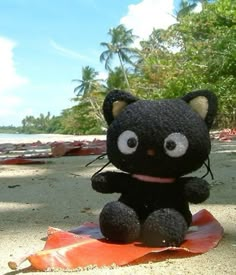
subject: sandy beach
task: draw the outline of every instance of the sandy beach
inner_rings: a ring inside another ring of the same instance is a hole
[[[10,260],[20,257],[26,253],[37,251],[43,248],[48,226],[57,227],[66,230],[76,227],[87,221],[97,222],[99,213],[106,202],[117,199],[118,194],[104,195],[93,191],[90,185],[90,178],[107,160],[100,160],[88,167],[84,166],[96,156],[65,156],[67,157],[50,158],[46,164],[36,165],[1,165],[0,172],[0,274],[8,275],[19,274],[38,274],[25,269],[30,264],[26,262],[22,266],[22,270],[11,271],[7,264]],[[202,274],[206,275],[219,274],[236,274],[236,152],[236,140],[229,142],[212,141],[211,166],[215,179],[207,178],[211,185],[211,196],[207,201],[199,205],[191,205],[192,212],[194,213],[204,208],[211,212],[224,228],[224,236],[217,247],[204,254],[183,258],[176,258],[176,254],[169,253],[166,260],[162,260],[158,255],[155,261],[130,266],[120,267],[89,268],[77,271],[68,271],[68,274],[75,274],[88,275],[92,274],[101,275],[121,275],[146,274],[169,275]],[[83,137],[54,135],[40,138],[41,142],[82,140],[95,137]],[[59,270],[58,272],[45,272],[41,274],[65,274]],[[206,172],[203,168],[195,174],[201,176]],[[26,140],[23,142],[33,142],[36,140]],[[10,141],[15,143],[23,141],[16,140]],[[108,169],[115,169],[110,165]],[[99,139],[105,137],[95,136]]]

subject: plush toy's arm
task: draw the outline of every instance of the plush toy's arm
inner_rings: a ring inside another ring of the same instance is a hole
[[[125,190],[125,189],[129,183],[130,179],[130,175],[128,174],[123,173],[119,172],[115,172],[107,171],[108,172],[103,172],[95,175],[91,178],[92,184],[92,188],[97,191],[103,193],[113,193],[115,192],[120,193]]]
[[[184,193],[187,200],[191,203],[196,203],[194,204],[200,203],[204,201],[209,197],[210,193],[210,186],[208,182],[203,179],[196,177],[188,177],[184,178],[179,179],[183,182],[184,186]]]

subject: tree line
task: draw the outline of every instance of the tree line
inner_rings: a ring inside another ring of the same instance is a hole
[[[219,111],[215,124],[215,128],[236,127],[236,4],[235,0],[197,1],[182,0],[178,11],[174,15],[177,21],[167,29],[154,29],[148,39],[140,42],[140,47],[135,48],[134,43],[137,38],[133,33],[133,29],[127,29],[123,24],[110,29],[108,33],[110,41],[100,43],[104,50],[100,56],[100,60],[104,65],[108,75],[107,80],[99,79],[99,74],[93,67],[87,66],[82,67],[80,79],[72,79],[76,84],[74,91],[75,95],[73,99],[74,107],[62,111],[60,116],[41,115],[37,118],[27,116],[22,122],[22,131],[26,132],[33,131],[53,132],[69,134],[96,134],[104,132],[106,126],[103,119],[101,108],[104,97],[110,90],[115,88],[127,90],[139,97],[146,99],[154,99],[180,97],[190,90],[201,89],[209,89],[215,92],[219,100]],[[203,9],[199,12],[194,12],[194,9],[199,2]],[[115,66],[112,64],[120,64]]]

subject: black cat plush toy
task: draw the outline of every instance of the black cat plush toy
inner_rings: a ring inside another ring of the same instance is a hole
[[[208,158],[211,147],[209,131],[217,111],[217,100],[215,94],[206,90],[200,90],[188,93],[184,97],[176,99],[144,100],[139,99],[127,92],[118,90],[113,90],[106,96],[103,106],[104,117],[108,124],[107,139],[107,153],[109,161],[121,172],[111,171],[96,173],[92,178],[92,188],[101,193],[121,193],[119,200],[107,203],[100,214],[100,227],[103,234],[110,242],[126,243],[134,241],[140,241],[149,246],[179,246],[183,241],[192,220],[192,215],[189,208],[189,203],[201,203],[209,197],[209,185],[206,180],[197,177],[183,176],[200,168]]]

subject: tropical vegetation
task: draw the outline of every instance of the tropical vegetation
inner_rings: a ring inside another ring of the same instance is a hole
[[[81,78],[72,80],[78,84],[74,90],[76,96],[72,99],[75,105],[71,108],[63,110],[60,116],[41,115],[37,118],[27,117],[22,121],[22,131],[27,132],[37,131],[77,134],[86,134],[103,133],[106,126],[103,119],[101,108],[104,97],[112,88],[125,89],[140,97],[154,99],[179,97],[189,91],[197,89],[212,89],[219,98],[219,107],[218,116],[214,126],[218,128],[229,127],[236,127],[236,5],[236,1],[232,0],[200,1],[190,1],[182,0],[178,11],[174,15],[177,21],[167,29],[154,29],[147,40],[141,41],[138,48],[133,47],[137,38],[131,30],[127,30],[123,24],[109,30],[108,34],[111,41],[100,43],[105,49],[100,56],[100,60],[105,66],[108,76],[106,80],[99,79],[99,74],[93,67],[83,66],[81,73]],[[193,11],[200,2],[202,8],[200,12]]]

